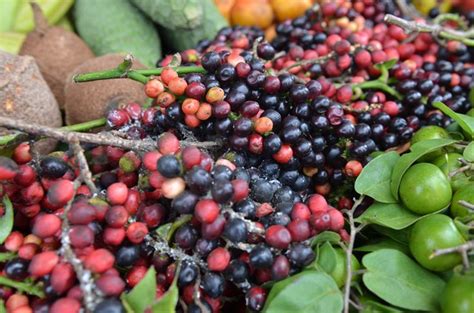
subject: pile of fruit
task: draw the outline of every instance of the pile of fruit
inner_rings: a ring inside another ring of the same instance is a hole
[[[239,312],[252,311],[275,312],[472,312],[474,308],[473,237],[474,221],[474,57],[472,29],[474,21],[451,15],[437,15],[431,21],[402,15],[407,9],[389,0],[320,1],[302,15],[276,25],[272,42],[263,41],[264,31],[254,27],[223,27],[214,38],[201,41],[193,48],[162,58],[143,48],[146,63],[156,63],[156,68],[143,69],[132,57],[105,56],[74,65],[74,76],[59,92],[64,94],[68,124],[68,129],[58,129],[0,116],[0,126],[19,132],[0,138],[5,148],[0,160],[0,193],[4,199],[0,209],[0,311],[17,313],[32,312]],[[75,20],[81,36],[100,42],[100,32],[90,31],[87,18]],[[52,153],[40,154],[37,141],[49,138],[63,142]],[[156,18],[170,18],[149,6],[153,1],[135,0],[131,1]],[[87,0],[80,0],[73,10],[84,18],[94,13]],[[124,103],[114,90],[114,85],[136,101]],[[82,117],[81,110],[96,103],[101,109]],[[78,133],[105,125],[99,133]],[[89,92],[100,90],[100,98],[86,97]],[[182,25],[192,23],[187,10]],[[102,70],[92,72],[99,63]]]

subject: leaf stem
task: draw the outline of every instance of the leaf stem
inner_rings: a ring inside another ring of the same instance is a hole
[[[352,87],[353,89],[358,88],[363,89],[361,90],[368,89],[376,89],[381,90],[391,95],[397,99],[401,101],[402,97],[396,90],[384,83],[379,80],[370,80],[372,81],[367,81],[362,83],[353,85]]]
[[[350,303],[350,298],[352,275],[352,254],[354,246],[356,234],[366,225],[362,224],[357,227],[356,228],[353,214],[355,210],[364,200],[364,196],[362,194],[355,202],[350,210],[345,210],[345,213],[349,220],[350,234],[349,242],[345,251],[346,255],[346,275],[344,289],[344,313],[349,313]]]
[[[23,282],[20,282],[9,279],[4,276],[0,276],[0,285],[2,285],[14,288],[18,290],[29,294],[35,296],[42,298],[45,296],[43,291],[41,287],[39,286]]]

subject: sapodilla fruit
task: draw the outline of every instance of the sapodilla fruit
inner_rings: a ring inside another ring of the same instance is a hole
[[[103,56],[97,57],[86,61],[74,69],[67,81],[65,88],[65,101],[66,123],[70,125],[104,117],[107,111],[116,107],[125,105],[131,102],[143,103],[146,99],[143,84],[129,79],[117,79],[79,83],[73,82],[73,76],[77,74],[104,70],[113,69],[123,62],[125,55],[115,54],[108,54]],[[135,60],[132,68],[145,68],[142,64]]]
[[[64,94],[64,87],[69,74],[73,69],[85,61],[94,58],[93,52],[85,43],[82,39],[72,32],[68,31],[61,27],[50,27],[38,4],[33,2],[31,4],[35,21],[35,30],[29,33],[20,49],[19,55],[29,55],[34,57],[44,78],[50,87],[60,107],[63,108],[65,99]]]

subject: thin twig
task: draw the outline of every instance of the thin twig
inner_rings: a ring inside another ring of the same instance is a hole
[[[434,258],[438,256],[443,255],[454,253],[458,253],[461,254],[463,261],[463,265],[465,269],[469,269],[470,267],[468,256],[468,251],[474,249],[474,240],[471,240],[461,245],[449,248],[435,250],[430,256],[430,259]]]
[[[415,33],[420,33],[424,32],[431,33],[434,37],[438,37],[444,39],[460,41],[461,42],[468,46],[474,46],[474,39],[470,39],[474,36],[474,28],[467,31],[463,31],[457,30],[440,25],[436,24],[430,24],[419,22],[412,21],[408,21],[393,15],[387,14],[384,18],[385,22],[396,25],[404,29],[408,34]]]
[[[471,164],[469,164],[454,170],[448,174],[448,177],[451,178],[458,174],[459,174],[472,169],[473,167],[473,165]]]
[[[87,160],[84,154],[84,151],[81,146],[79,141],[75,136],[71,142],[72,149],[79,167],[80,173],[81,178],[90,190],[92,194],[97,195],[97,189],[95,185],[92,180],[92,175],[88,165]]]
[[[23,122],[23,121],[0,116],[0,127],[4,127],[19,130],[26,133],[56,139],[65,142],[71,142],[73,138],[77,138],[80,142],[84,142],[101,145],[108,145],[129,150],[146,151],[151,151],[157,149],[156,142],[150,139],[134,140],[124,139],[109,135],[105,133],[98,134],[88,133],[82,133],[49,127],[37,124]],[[210,148],[219,145],[215,142],[192,142],[182,141],[181,144],[185,145],[194,145],[199,147]]]
[[[352,276],[353,275],[352,270],[352,255],[355,239],[357,232],[363,228],[364,224],[360,225],[356,228],[353,214],[356,208],[361,204],[364,199],[364,196],[360,196],[354,203],[351,209],[344,211],[347,216],[349,220],[350,234],[349,242],[345,251],[346,255],[346,276],[344,290],[344,313],[348,313],[350,305],[350,296]]]
[[[458,203],[459,204],[464,207],[472,211],[474,211],[474,204],[471,203],[464,200],[459,200]]]
[[[89,270],[85,269],[82,263],[75,254],[70,244],[70,240],[69,235],[70,227],[67,215],[72,205],[77,190],[81,184],[81,175],[74,182],[74,191],[73,196],[64,209],[62,216],[61,252],[66,261],[71,264],[73,268],[80,285],[81,290],[83,294],[83,302],[87,312],[92,312],[97,304],[99,303],[102,298],[100,292],[95,285],[92,274]]]

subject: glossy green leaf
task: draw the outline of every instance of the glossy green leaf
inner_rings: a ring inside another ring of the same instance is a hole
[[[151,306],[152,313],[175,313],[179,297],[179,290],[177,286],[178,273],[176,273],[173,281],[171,285],[164,295],[156,302]]]
[[[474,88],[471,88],[471,89],[469,93],[469,99],[472,106],[474,107]]]
[[[0,263],[6,262],[15,258],[16,258],[17,254],[12,252],[2,252],[4,253],[0,253]]]
[[[6,194],[3,198],[3,205],[5,209],[5,213],[4,214],[0,219],[0,244],[2,244],[11,232],[11,231],[13,227],[13,207],[11,202]]]
[[[327,242],[320,246],[318,253],[319,251],[317,258],[317,264],[327,273],[331,273],[334,269],[336,267],[337,257],[336,251],[329,242]]]
[[[474,162],[474,141],[471,141],[465,149],[464,148],[463,157],[464,159],[469,162]]]
[[[390,190],[390,181],[393,169],[397,161],[400,157],[396,152],[392,151],[392,152],[385,153],[377,157],[368,163],[357,178],[354,186],[356,191],[360,194],[369,196],[382,203],[397,203]]]
[[[381,240],[361,246],[354,248],[354,251],[366,252],[370,252],[377,251],[383,249],[393,249],[401,251],[402,253],[409,254],[409,249],[407,245],[401,243],[389,238],[382,238]]]
[[[363,275],[363,282],[368,289],[382,299],[391,304],[399,307],[411,310],[437,311],[438,301],[444,287],[445,283],[441,278],[423,268],[408,256],[397,250],[391,249],[383,249],[368,254],[363,257],[362,262],[367,271]]]
[[[332,277],[325,273],[313,271],[305,271],[290,278],[290,283],[285,282],[286,280],[276,283],[274,288],[271,291],[263,312],[268,313],[286,313],[290,312],[307,313],[340,313],[343,307],[343,301],[342,294]],[[274,290],[280,284],[285,286],[277,291],[277,296],[272,294]]]
[[[418,215],[407,209],[403,205],[398,203],[394,203],[388,204],[375,202],[361,215],[355,220],[360,223],[376,224],[397,230],[403,229],[413,224],[425,215]],[[444,208],[440,211],[443,211],[446,208]],[[431,214],[438,213],[438,212],[431,213]]]
[[[29,280],[21,281],[23,282],[13,280],[8,278],[4,276],[0,276],[0,286],[7,286],[18,290],[18,291],[26,293],[30,295],[36,296],[40,298],[44,298],[45,294],[44,296],[43,286],[34,282],[34,281]]]
[[[397,60],[396,59],[392,59],[381,63],[375,64],[374,67],[379,70],[384,69],[388,70],[392,68],[397,62]]]
[[[168,243],[172,238],[173,236],[175,231],[181,226],[187,223],[191,220],[192,216],[193,215],[187,214],[181,216],[172,223],[168,223],[161,226],[156,230],[156,232],[162,239],[167,241]]]
[[[409,236],[410,230],[410,228],[400,229],[402,230],[396,230],[378,225],[373,223],[370,227],[370,228],[383,235],[403,245],[408,245]]]
[[[323,231],[314,237],[311,241],[311,246],[314,247],[323,243],[328,242],[332,243],[336,243],[340,242],[341,238],[337,233],[330,231]]]
[[[411,147],[412,152],[402,155],[397,161],[393,169],[390,185],[391,192],[394,198],[398,200],[399,198],[398,189],[403,176],[410,166],[414,164],[418,159],[427,154],[441,148],[452,144],[458,141],[451,139],[432,139],[418,142]]]
[[[366,301],[362,301],[363,308],[361,312],[362,313],[402,313],[404,312],[400,310],[380,303],[372,300],[368,300]]]
[[[472,137],[474,136],[474,117],[469,116],[464,114],[457,113],[452,110],[442,102],[435,102],[434,101],[433,106],[439,109],[445,114],[450,117],[457,122],[458,122],[459,126]]]
[[[137,313],[139,312],[143,312],[152,305],[155,299],[157,286],[156,279],[156,272],[153,266],[151,266],[141,281],[128,293],[122,294],[121,299],[125,307],[126,307],[133,312]]]

